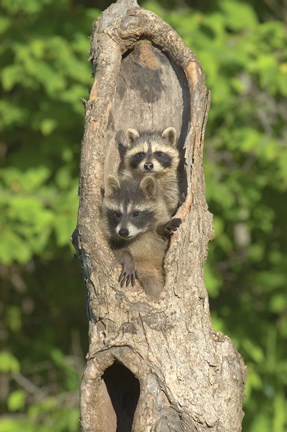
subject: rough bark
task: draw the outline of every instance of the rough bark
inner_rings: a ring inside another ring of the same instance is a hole
[[[106,10],[94,25],[91,43],[91,59],[96,74],[86,107],[85,130],[82,146],[78,224],[72,240],[82,263],[86,285],[90,324],[89,331],[90,344],[86,368],[81,383],[81,423],[84,432],[211,431],[237,432],[241,430],[245,367],[243,361],[228,337],[213,330],[211,326],[208,298],[203,279],[203,268],[207,255],[208,241],[213,238],[212,217],[206,205],[203,166],[203,141],[209,103],[209,93],[205,87],[204,74],[196,57],[184,44],[175,31],[158,17],[138,7],[136,0],[119,0]],[[163,298],[156,302],[146,296],[138,282],[134,288],[121,288],[118,283],[120,268],[102,234],[99,213],[102,189],[108,174],[116,173],[119,162],[117,146],[127,128],[134,128],[140,131],[160,131],[169,126],[175,127],[179,134],[179,145],[181,152],[181,189],[187,198],[177,213],[184,221],[172,239],[164,263],[166,278]]]

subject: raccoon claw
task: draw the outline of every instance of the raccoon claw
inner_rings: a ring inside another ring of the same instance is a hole
[[[160,228],[159,233],[160,234],[165,236],[168,237],[170,236],[175,232],[182,222],[183,221],[179,218],[173,218],[170,220]]]
[[[118,280],[120,284],[120,285],[122,288],[125,284],[126,288],[131,282],[132,288],[135,284],[135,280],[137,279],[137,272],[134,270],[130,270],[123,269],[120,275]]]
[[[131,276],[131,285],[134,286],[135,284],[135,282],[138,277],[137,273],[135,270],[134,272]]]

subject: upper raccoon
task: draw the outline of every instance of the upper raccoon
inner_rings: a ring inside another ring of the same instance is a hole
[[[123,176],[130,174],[134,176],[139,174],[144,175],[146,174],[154,176],[158,181],[166,203],[169,215],[172,216],[176,211],[179,201],[179,190],[177,172],[179,161],[179,153],[176,146],[176,130],[170,126],[161,133],[145,133],[140,135],[135,129],[128,129],[126,134],[128,146],[119,145],[121,160],[119,170],[119,174]]]
[[[181,221],[180,219],[170,219],[164,200],[158,195],[156,183],[152,177],[146,176],[140,181],[131,177],[120,180],[109,175],[105,196],[102,203],[101,212],[103,228],[112,248],[118,257],[123,268],[119,278],[121,286],[135,283],[137,276],[141,283],[146,293],[154,297],[158,297],[164,284],[164,278],[162,265],[164,254],[168,245],[168,236],[177,229]]]

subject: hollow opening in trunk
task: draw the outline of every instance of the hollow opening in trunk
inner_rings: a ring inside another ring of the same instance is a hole
[[[116,362],[106,370],[103,375],[103,379],[110,397],[117,419],[117,425],[116,432],[130,432],[132,429],[133,420],[140,393],[140,387],[139,382],[129,369],[119,362]]]

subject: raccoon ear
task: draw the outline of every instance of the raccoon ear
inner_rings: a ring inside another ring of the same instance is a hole
[[[127,130],[126,134],[127,140],[129,147],[132,147],[134,145],[134,141],[140,136],[136,129],[128,129]]]
[[[107,188],[106,189],[108,194],[111,194],[119,190],[120,188],[120,184],[117,178],[111,175],[109,176],[108,177],[107,184]]]
[[[156,184],[152,176],[146,176],[141,180],[140,184],[140,188],[143,192],[145,196],[150,197],[155,197],[157,192],[156,189]]]
[[[167,141],[168,144],[172,146],[175,146],[176,144],[176,132],[175,128],[171,127],[167,128],[162,132],[162,138]]]

